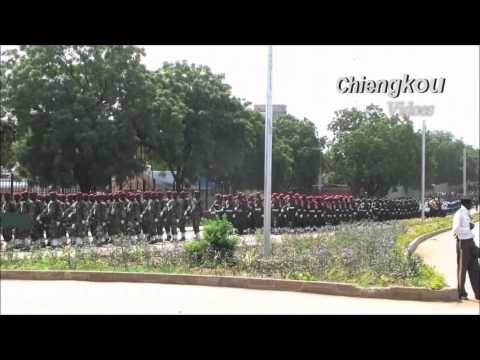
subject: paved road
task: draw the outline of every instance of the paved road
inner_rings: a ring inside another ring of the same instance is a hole
[[[183,285],[128,283],[103,283],[68,281],[24,281],[4,280],[0,282],[1,290],[1,314],[8,314],[474,314],[478,314],[478,310],[472,302],[452,303],[403,301],[357,298],[301,293]]]
[[[431,238],[420,244],[416,251],[416,253],[422,257],[426,263],[433,266],[442,274],[443,274],[448,285],[457,288],[457,275],[456,252],[456,242],[451,231],[448,231]],[[474,294],[469,281],[467,273],[466,289],[470,298],[474,299]],[[475,237],[474,239],[478,247],[479,244],[479,223],[476,223],[474,229]]]

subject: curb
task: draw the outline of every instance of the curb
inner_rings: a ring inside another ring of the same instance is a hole
[[[421,243],[428,239],[445,232],[451,230],[450,226],[449,228],[444,228],[430,233],[424,234],[416,238],[411,242],[409,244],[407,247],[407,253],[409,257],[417,248]]]
[[[292,280],[272,279],[240,277],[200,275],[189,275],[154,273],[97,272],[81,271],[48,271],[18,270],[0,270],[0,280],[65,280],[103,282],[161,283],[168,284],[214,286],[262,290],[286,291],[366,298],[377,298],[397,300],[458,302],[457,289],[449,288],[434,290],[423,288],[396,287],[380,288],[363,288],[352,284],[325,282]]]

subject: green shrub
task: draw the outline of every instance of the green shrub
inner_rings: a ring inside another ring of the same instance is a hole
[[[186,243],[183,247],[186,252],[188,255],[190,261],[194,264],[200,264],[205,260],[205,256],[207,252],[208,243],[203,239],[199,240],[193,240],[190,242]]]
[[[188,243],[184,244],[183,248],[189,255],[190,260],[197,264],[208,262],[212,262],[215,264],[228,262],[232,260],[235,248],[239,241],[239,237],[235,235],[233,225],[224,217],[221,219],[207,219],[202,221],[203,231],[203,239],[199,240],[195,240]]]
[[[316,277],[313,275],[307,272],[301,273],[303,272],[289,272],[287,275],[287,279],[298,280],[308,281],[312,281],[316,280]]]

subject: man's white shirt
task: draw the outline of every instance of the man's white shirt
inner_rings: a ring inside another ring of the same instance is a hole
[[[475,237],[471,229],[470,231],[470,223],[472,222],[470,217],[469,210],[462,205],[460,209],[454,214],[453,221],[453,228],[452,226],[453,233],[461,240],[472,239]]]

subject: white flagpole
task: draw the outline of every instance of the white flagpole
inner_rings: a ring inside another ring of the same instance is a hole
[[[423,121],[422,136],[422,162],[421,183],[421,217],[423,223],[425,220],[425,143],[426,127],[426,123],[424,119]]]
[[[270,236],[271,230],[271,186],[272,164],[272,88],[272,46],[268,46],[268,59],[267,82],[267,97],[266,106],[265,129],[265,149],[264,184],[264,256],[270,256],[271,252],[271,240]]]

